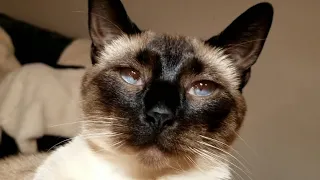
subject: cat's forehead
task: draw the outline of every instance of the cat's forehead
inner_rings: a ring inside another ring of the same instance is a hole
[[[180,36],[160,35],[156,35],[145,45],[144,49],[139,52],[136,59],[146,64],[152,64],[153,68],[153,73],[154,77],[164,80],[171,80],[176,78],[183,73],[189,72],[193,70],[202,71],[204,66],[202,62],[196,58],[194,48],[187,38]]]
[[[171,57],[170,60],[175,61],[180,61],[185,59],[194,57],[195,50],[193,45],[192,43],[192,39],[190,38],[185,37],[181,36],[175,36],[163,34],[159,34],[159,35],[152,36],[154,37],[146,44],[145,48],[149,50],[153,51],[161,56],[166,56]]]
[[[162,71],[162,75],[173,76],[178,75],[183,69],[190,68],[200,68],[199,71],[205,71],[213,76],[220,77],[232,87],[237,87],[239,82],[237,73],[231,61],[223,52],[223,50],[206,45],[203,41],[194,38],[182,36],[176,36],[164,34],[158,34],[148,31],[138,35],[130,36],[123,36],[114,41],[110,44],[106,45],[99,57],[99,66],[101,67],[112,66],[112,64],[123,64],[144,61],[144,59],[138,57],[142,56],[153,61],[156,61],[155,66]]]

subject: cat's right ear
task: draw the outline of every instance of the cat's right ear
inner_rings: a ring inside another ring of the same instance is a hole
[[[120,0],[88,0],[88,18],[89,32],[94,48],[98,49],[102,48],[113,40],[119,37],[124,34],[135,34],[141,32],[137,26],[131,21],[127,14],[123,5]]]

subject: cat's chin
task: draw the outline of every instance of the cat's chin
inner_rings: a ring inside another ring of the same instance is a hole
[[[193,165],[185,161],[185,159],[178,156],[174,154],[170,154],[163,151],[158,147],[155,145],[139,150],[138,154],[136,154],[135,159],[140,166],[147,171],[162,173],[175,173],[179,172],[176,170],[184,170],[186,171],[194,168]]]
[[[157,147],[155,146],[151,146],[149,147],[144,149],[140,151],[137,155],[137,161],[147,168],[148,168],[155,169],[153,168],[160,169],[165,168],[169,163],[169,157]]]

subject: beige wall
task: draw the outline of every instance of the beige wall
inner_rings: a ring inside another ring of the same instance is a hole
[[[272,29],[264,50],[258,62],[253,70],[253,76],[245,92],[249,108],[248,115],[241,133],[242,138],[247,142],[239,140],[235,146],[251,165],[249,166],[253,173],[252,178],[256,180],[314,180],[319,178],[320,158],[320,60],[319,56],[320,46],[320,1],[314,0],[293,0],[289,1],[281,0],[270,0],[275,8],[275,17]],[[124,3],[133,19],[142,27],[161,32],[179,32],[183,34],[206,38],[220,31],[238,15],[250,6],[259,1],[253,0],[157,0],[124,0]],[[63,33],[72,36],[87,36],[86,23],[86,14],[74,11],[86,12],[86,0],[31,0],[27,1],[17,0],[0,0],[0,10],[19,18]],[[250,179],[243,176],[245,180]]]

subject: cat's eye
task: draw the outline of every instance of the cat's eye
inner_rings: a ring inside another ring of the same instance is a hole
[[[120,75],[123,80],[129,84],[136,85],[142,85],[143,83],[143,81],[142,81],[140,73],[134,69],[130,68],[122,68],[124,69],[120,69]]]
[[[196,96],[207,96],[211,95],[215,91],[217,87],[215,83],[211,81],[203,80],[205,81],[198,81],[192,84],[191,88],[188,91],[189,94]]]

